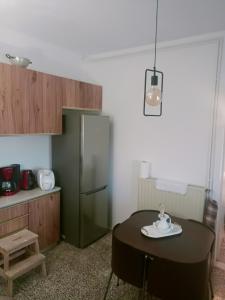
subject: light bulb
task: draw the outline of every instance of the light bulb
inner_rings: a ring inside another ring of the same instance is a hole
[[[147,91],[145,100],[148,105],[152,106],[156,106],[160,105],[161,101],[161,90],[157,87],[159,86],[153,85],[152,85],[148,91]]]

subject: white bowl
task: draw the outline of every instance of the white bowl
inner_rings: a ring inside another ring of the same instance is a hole
[[[15,56],[12,56],[8,54],[6,54],[6,56],[9,60],[11,63],[11,64],[19,66],[25,68],[30,64],[32,63],[31,60],[30,60],[27,58]]]

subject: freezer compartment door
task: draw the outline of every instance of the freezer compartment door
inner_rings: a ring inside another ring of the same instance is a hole
[[[80,191],[85,192],[90,191],[108,184],[109,158],[109,117],[105,116],[91,115],[81,115],[81,172]]]
[[[109,231],[109,211],[108,190],[107,186],[102,189],[93,193],[84,193],[80,195],[80,247],[82,248],[88,245],[96,240],[105,234]]]

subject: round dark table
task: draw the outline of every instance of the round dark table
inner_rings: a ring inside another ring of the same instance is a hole
[[[159,211],[146,211],[139,211],[135,213],[128,219],[115,228],[114,234],[118,240],[148,256],[149,258],[149,265],[147,274],[147,288],[150,294],[157,296],[164,300],[209,300],[208,286],[210,275],[210,259],[215,237],[214,232],[202,223],[196,221],[183,219],[175,217],[171,217],[173,223],[179,223],[182,227],[182,233],[178,235],[156,239],[144,236],[141,232],[141,228],[151,224],[158,219]]]

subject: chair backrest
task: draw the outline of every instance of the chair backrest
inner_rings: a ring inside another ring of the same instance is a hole
[[[149,265],[147,279],[147,289],[150,294],[158,297],[163,300],[204,300],[208,299],[208,261],[206,260],[199,263],[193,264],[186,264],[173,262],[165,260],[159,258],[155,258]]]
[[[121,224],[117,224],[114,228],[112,234],[112,259],[111,264],[113,273],[119,278],[126,282],[127,282],[139,288],[143,287],[144,262],[145,258],[144,253],[141,252],[132,247],[125,244],[117,238],[117,230]]]

